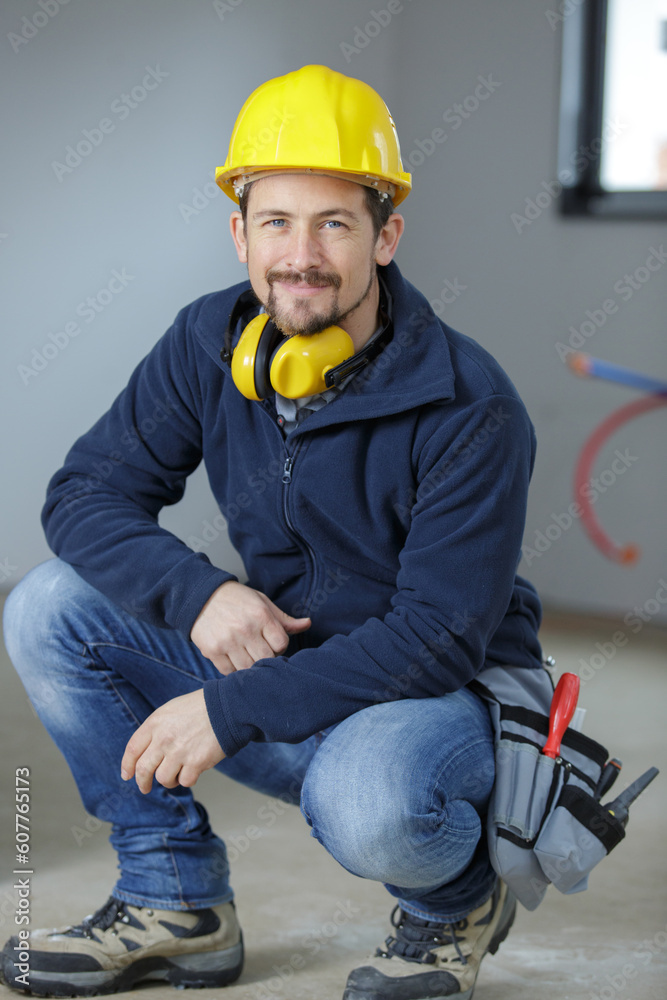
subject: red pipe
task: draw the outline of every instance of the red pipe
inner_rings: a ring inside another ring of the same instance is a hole
[[[617,545],[604,531],[593,509],[585,488],[590,483],[594,462],[598,453],[608,438],[623,425],[642,414],[662,406],[667,406],[667,396],[663,394],[644,397],[620,408],[607,417],[590,436],[584,445],[578,459],[574,476],[575,498],[582,508],[581,520],[590,539],[607,558],[625,565],[630,565],[638,561],[640,550],[636,544]]]

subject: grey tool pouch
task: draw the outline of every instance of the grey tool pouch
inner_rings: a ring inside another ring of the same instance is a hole
[[[553,684],[546,670],[509,667],[492,667],[483,671],[468,687],[487,702],[495,731],[496,778],[488,813],[488,842],[492,866],[525,907],[532,911],[540,904],[550,883],[563,893],[575,893],[587,888],[589,871],[625,837],[624,826],[594,798],[594,792],[608,754],[605,748],[587,736],[568,728],[563,737],[559,756],[555,760],[541,753],[548,735]]]

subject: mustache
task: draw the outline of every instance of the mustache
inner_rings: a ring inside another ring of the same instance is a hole
[[[310,271],[303,273],[292,271],[286,271],[275,268],[271,268],[266,274],[267,283],[271,285],[276,282],[281,282],[289,284],[329,285],[337,289],[340,288],[342,281],[341,276],[334,272],[328,272]]]

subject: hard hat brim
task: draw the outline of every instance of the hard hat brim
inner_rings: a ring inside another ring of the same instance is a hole
[[[411,189],[411,174],[401,173],[399,183],[394,183],[375,175],[298,166],[286,167],[257,166],[239,173],[238,169],[230,170],[224,165],[216,168],[215,179],[218,186],[235,202],[239,204],[239,194],[237,190],[247,184],[265,177],[289,173],[312,175],[330,176],[367,186],[391,197],[395,207],[406,198]]]

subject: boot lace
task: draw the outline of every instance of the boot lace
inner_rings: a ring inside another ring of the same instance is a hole
[[[118,920],[128,924],[131,920],[125,912],[123,902],[111,896],[108,901],[95,913],[84,918],[81,924],[70,928],[67,932],[69,936],[86,938],[98,940],[94,932],[94,928],[104,931],[108,929]]]
[[[426,964],[434,964],[438,959],[432,950],[446,946],[453,946],[457,955],[452,960],[467,964],[467,959],[461,949],[459,942],[466,939],[460,934],[468,928],[467,918],[454,922],[442,923],[419,919],[405,912],[397,905],[391,913],[391,922],[396,931],[396,935],[387,937],[384,948],[376,949],[376,956],[388,958],[396,956],[408,961]]]

